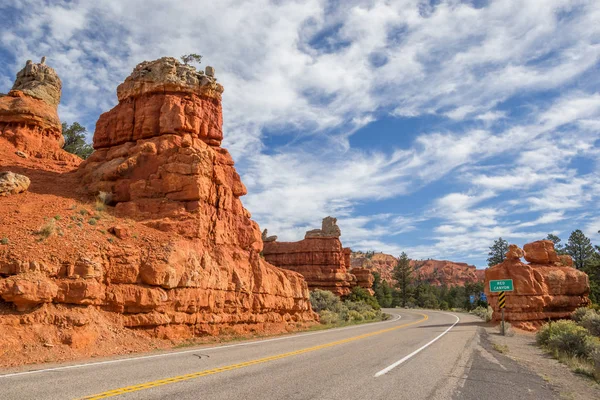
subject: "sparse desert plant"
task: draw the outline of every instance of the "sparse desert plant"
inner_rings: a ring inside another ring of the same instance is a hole
[[[95,209],[98,211],[103,211],[105,210],[107,205],[109,205],[112,201],[112,193],[100,191],[96,197],[95,205]]]
[[[90,219],[89,219],[88,223],[93,226],[97,224],[97,220],[96,218],[92,218]]]
[[[5,237],[0,240],[0,244],[4,245],[8,245],[9,243],[9,239],[6,237]]]
[[[57,220],[53,219],[50,219],[35,232],[37,235],[41,236],[42,239],[46,239],[55,233],[56,229],[56,225],[55,221]]]
[[[54,218],[56,221],[60,221],[62,217],[59,215],[55,215]]]

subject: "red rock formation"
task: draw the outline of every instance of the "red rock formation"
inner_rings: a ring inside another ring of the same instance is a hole
[[[417,268],[415,274],[416,278],[433,285],[440,286],[444,285],[449,286],[463,286],[467,283],[472,283],[483,282],[484,270],[477,270],[476,266],[444,260],[430,260],[421,261],[411,261],[412,266]]]
[[[323,229],[308,231],[304,240],[296,242],[282,242],[272,241],[264,243],[263,255],[267,261],[281,268],[292,270],[302,274],[307,281],[309,289],[315,289],[328,290],[339,296],[349,295],[352,287],[358,284],[356,277],[348,272],[350,265],[350,249],[343,248],[339,239],[340,233],[334,218],[328,217],[323,220]],[[371,290],[372,282],[367,289]],[[366,285],[364,277],[362,283]]]
[[[9,237],[10,245],[0,246],[0,337],[0,366],[10,347],[2,347],[34,332],[55,343],[94,349],[110,336],[114,347],[118,347],[111,332],[121,332],[120,337],[142,334],[155,338],[179,339],[223,333],[280,332],[295,328],[297,324],[312,323],[318,316],[311,310],[306,282],[300,274],[272,266],[261,258],[262,242],[259,228],[239,201],[246,192],[228,152],[220,146],[221,97],[222,87],[211,77],[204,78],[193,69],[169,58],[141,64],[119,89],[120,104],[100,118],[95,140],[96,151],[81,166],[77,174],[57,174],[32,169],[31,185],[36,191],[0,198],[0,215],[16,215],[14,223],[0,225],[0,238]],[[185,120],[197,120],[196,126],[210,128],[173,128],[174,115],[171,106],[177,102],[188,105],[176,112]],[[9,159],[0,158],[0,167],[12,166],[34,168],[30,160],[14,156]],[[93,209],[87,204],[100,190],[114,207]],[[134,103],[138,113],[134,120],[125,120],[121,110]],[[158,108],[139,109],[156,102],[163,104]],[[103,326],[96,326],[93,321],[102,321]],[[0,142],[0,154],[6,153]]]
[[[411,265],[415,270],[414,277],[433,285],[462,286],[468,283],[484,282],[484,270],[479,270],[474,266],[466,264],[443,260],[433,260],[419,261],[411,260]],[[395,281],[393,277],[393,270],[397,263],[397,259],[393,256],[381,253],[375,253],[369,258],[363,253],[353,253],[351,262],[353,267],[363,267],[379,273],[382,279],[393,285]]]
[[[11,91],[5,96],[0,96],[0,139],[8,142],[24,155],[33,157],[58,161],[65,165],[76,166],[81,162],[80,158],[61,149],[64,143],[61,124],[58,117],[57,110],[61,94],[61,82],[53,69],[42,63],[36,65],[29,60],[24,69],[20,71]]]
[[[374,277],[370,269],[360,267],[350,268],[350,273],[356,277],[357,286],[366,289],[371,295],[375,294],[372,288],[374,281]]]
[[[572,267],[572,260],[567,256],[558,256],[554,249],[554,243],[546,240],[525,244],[524,251],[511,244],[505,261],[485,270],[485,289],[489,303],[494,309],[494,320],[500,320],[501,314],[498,305],[498,293],[490,293],[489,288],[489,280],[513,279],[514,291],[506,293],[506,299],[505,318],[516,326],[527,329],[533,329],[549,319],[569,318],[571,313],[577,308],[588,304],[589,283],[587,274]],[[519,258],[524,255],[529,264],[522,263]]]

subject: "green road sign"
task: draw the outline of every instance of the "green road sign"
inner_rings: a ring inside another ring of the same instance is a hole
[[[512,291],[514,290],[513,285],[513,280],[511,279],[507,279],[505,280],[490,280],[489,284],[490,286],[490,290],[491,292]]]

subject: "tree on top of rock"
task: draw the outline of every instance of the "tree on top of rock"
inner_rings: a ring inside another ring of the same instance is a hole
[[[561,239],[557,236],[553,234],[548,234],[545,240],[549,240],[553,242],[554,244],[555,250],[557,254],[562,255],[567,254],[566,250],[564,245],[561,244]]]
[[[202,56],[198,54],[192,53],[190,54],[184,55],[180,57],[180,58],[185,65],[189,65],[194,62],[198,64],[202,63],[201,62]]]
[[[77,122],[75,122],[69,126],[65,121],[62,125],[62,132],[65,142],[63,149],[68,152],[76,155],[84,159],[87,159],[93,151],[93,147],[85,142],[85,138],[86,128],[81,125]]]
[[[495,240],[493,245],[489,248],[490,250],[488,254],[489,258],[487,259],[488,263],[488,266],[493,266],[499,264],[505,260],[505,256],[508,250],[508,242],[500,237],[499,239]]]
[[[572,257],[574,262],[574,266],[578,269],[583,269],[587,261],[593,257],[595,252],[592,244],[590,239],[586,237],[584,233],[578,229],[571,233],[566,246],[565,245],[566,253]]]
[[[400,292],[401,304],[404,308],[410,296],[410,286],[412,282],[413,278],[413,269],[410,264],[410,260],[405,252],[402,252],[393,271],[393,277],[397,282],[397,286]]]

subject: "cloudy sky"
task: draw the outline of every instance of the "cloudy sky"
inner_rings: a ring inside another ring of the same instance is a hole
[[[249,194],[242,200],[259,224],[284,240],[300,240],[307,229],[319,227],[322,216],[337,216],[345,246],[397,254],[404,250],[413,258],[443,258],[485,266],[488,248],[499,235],[517,245],[544,237],[551,231],[566,240],[572,230],[580,228],[600,245],[600,64],[600,0],[332,0],[250,0],[188,1],[172,0],[0,0],[0,92],[9,91],[15,74],[29,58],[37,61],[44,54],[63,80],[63,99],[59,110],[62,121],[80,121],[92,135],[98,115],[116,105],[116,87],[140,61],[192,53],[203,54],[203,65],[213,65],[224,88],[224,146],[231,151]]]

